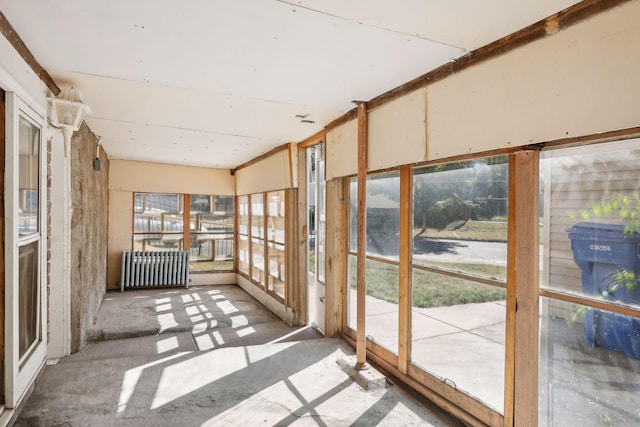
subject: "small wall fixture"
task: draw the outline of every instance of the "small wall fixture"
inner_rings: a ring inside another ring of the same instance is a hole
[[[101,162],[99,156],[100,145],[100,141],[101,137],[97,136],[98,142],[97,140],[96,149],[96,156],[94,160],[93,161],[93,170],[96,171],[100,171],[101,169]]]
[[[79,130],[81,124],[86,114],[91,112],[89,106],[83,103],[80,93],[77,89],[72,87],[65,88],[55,97],[48,97],[49,111],[48,117],[51,125],[61,130],[64,137],[65,158],[68,155],[71,139],[73,132]]]

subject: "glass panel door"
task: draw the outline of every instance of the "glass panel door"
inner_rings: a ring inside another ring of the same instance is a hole
[[[306,153],[307,191],[308,248],[308,272],[307,276],[308,290],[308,308],[309,324],[324,331],[324,307],[325,287],[324,283],[325,269],[325,206],[324,149],[325,144],[321,143],[308,148]]]
[[[35,379],[46,358],[46,314],[44,300],[46,294],[43,289],[46,285],[43,246],[44,220],[46,216],[46,199],[43,191],[44,185],[45,158],[42,154],[42,133],[44,118],[30,108],[13,93],[7,92],[6,96],[5,187],[5,215],[6,219],[5,242],[6,293],[5,320],[10,327],[6,328],[5,379],[5,392],[6,407],[11,408],[16,406]]]

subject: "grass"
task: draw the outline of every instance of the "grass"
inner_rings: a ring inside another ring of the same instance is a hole
[[[412,306],[424,308],[503,300],[507,297],[505,289],[455,278],[444,275],[414,270],[412,281]],[[367,260],[366,265],[366,291],[367,295],[394,303],[398,303],[399,290],[398,285],[398,266]],[[467,271],[476,268],[478,273],[483,275],[501,267],[489,265],[462,264],[447,264],[449,269]],[[349,284],[353,288],[356,282],[356,257],[349,257]]]
[[[507,236],[507,225],[506,221],[479,221],[469,220],[460,228],[453,230],[441,230],[428,228],[419,236],[432,238],[466,240],[496,242],[506,242]],[[423,230],[419,227],[414,228],[414,236],[418,235]]]
[[[190,272],[204,272],[227,271],[234,271],[234,264],[233,260],[227,260],[223,261],[190,261]]]

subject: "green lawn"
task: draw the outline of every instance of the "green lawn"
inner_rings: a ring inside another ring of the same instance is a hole
[[[412,279],[412,306],[424,308],[503,300],[507,297],[505,289],[455,278],[444,275],[415,270]],[[366,265],[366,287],[368,295],[394,303],[398,303],[398,266],[367,260]],[[446,264],[447,268],[451,270],[460,270],[468,272],[474,269],[483,276],[497,274],[502,267],[490,265],[464,264]],[[349,283],[352,288],[356,285],[356,257],[349,257]]]

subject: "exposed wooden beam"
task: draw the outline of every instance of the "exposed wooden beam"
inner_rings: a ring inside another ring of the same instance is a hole
[[[491,59],[567,28],[589,18],[633,0],[585,0],[549,17],[504,37],[494,42],[477,49],[453,61],[443,65],[427,73],[382,94],[368,101],[368,109],[372,110],[393,100],[483,62]],[[357,112],[353,109],[325,126],[327,131],[356,118]]]
[[[366,343],[365,320],[366,276],[365,272],[366,268],[366,200],[367,156],[367,104],[363,102],[359,102],[357,106],[358,116],[358,146],[357,161],[358,165],[357,182],[358,187],[357,214],[358,221],[357,226],[357,328],[356,351],[356,369],[363,369],[366,365]]]
[[[237,171],[250,166],[270,157],[275,154],[285,150],[289,150],[289,143],[277,147],[243,164],[242,164],[231,170],[233,176]]]
[[[54,95],[58,95],[60,93],[60,89],[46,70],[39,63],[4,15],[0,10],[0,32],[9,42],[25,61],[29,66]]]
[[[298,143],[298,148],[300,149],[307,148],[311,146],[316,145],[322,142],[326,141],[326,132],[325,130],[321,130],[321,131],[302,141]]]

